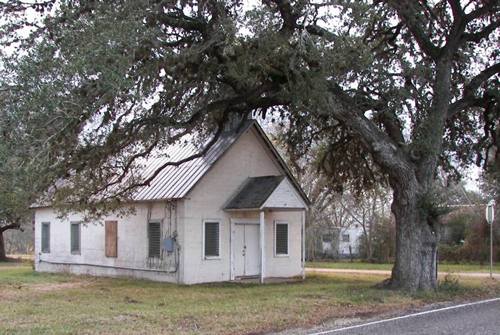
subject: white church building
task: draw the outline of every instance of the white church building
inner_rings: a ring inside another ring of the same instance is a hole
[[[309,204],[307,198],[281,157],[256,121],[250,120],[236,131],[226,133],[203,156],[180,165],[167,167],[154,179],[150,186],[139,189],[133,199],[134,213],[124,217],[110,215],[97,222],[84,222],[81,213],[70,213],[66,219],[60,219],[57,212],[49,206],[35,207],[35,270],[42,272],[66,272],[99,276],[123,276],[185,284],[191,284],[255,278],[263,282],[272,278],[304,277],[304,236],[305,214]],[[167,161],[178,161],[193,154],[196,149],[189,145],[172,147]],[[165,158],[152,160],[145,174],[153,173]]]

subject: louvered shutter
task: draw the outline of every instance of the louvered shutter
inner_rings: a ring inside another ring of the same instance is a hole
[[[276,223],[275,232],[275,237],[276,239],[275,243],[276,251],[276,255],[288,255],[288,224],[284,223]]]
[[[80,243],[81,239],[80,238],[80,224],[78,223],[71,223],[71,253],[80,253],[81,248]]]
[[[160,257],[161,253],[161,227],[160,222],[149,222],[148,229],[149,251],[149,257],[151,258],[156,257]]]
[[[205,239],[204,243],[205,249],[205,257],[219,257],[219,222],[205,222]]]
[[[49,253],[50,251],[50,223],[45,223],[47,222],[43,223],[42,222],[41,241],[41,251],[44,253]]]
[[[117,221],[105,221],[105,253],[106,257],[117,257]]]

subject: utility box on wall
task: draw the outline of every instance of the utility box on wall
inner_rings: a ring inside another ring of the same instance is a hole
[[[163,240],[163,249],[168,253],[170,253],[174,251],[175,243],[175,239],[171,238],[172,237],[168,237]]]

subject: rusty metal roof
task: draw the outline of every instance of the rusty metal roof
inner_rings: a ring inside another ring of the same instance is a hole
[[[153,180],[149,186],[139,188],[132,197],[134,201],[146,201],[168,199],[179,199],[184,197],[238,138],[257,121],[249,120],[236,131],[223,133],[207,152],[204,156],[190,160],[177,166],[168,166],[161,171]],[[148,159],[148,165],[142,174],[145,179],[152,175],[156,170],[164,164],[170,162],[177,162],[196,154],[202,150],[189,142],[171,146],[167,149],[165,154],[158,158]]]

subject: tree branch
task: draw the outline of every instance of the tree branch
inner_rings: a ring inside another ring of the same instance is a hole
[[[10,224],[0,227],[0,233],[3,233],[5,231],[15,229],[19,229],[21,228],[21,224],[17,222],[18,223],[14,223]]]
[[[489,35],[495,31],[499,26],[500,28],[500,20],[496,21],[495,21],[487,26],[483,29],[477,32],[473,33],[464,33],[462,37],[463,41],[469,41],[478,43],[483,39],[489,37]]]
[[[419,11],[415,7],[416,2],[413,0],[386,0],[385,2],[390,6],[397,11],[398,15],[408,28],[416,39],[417,43],[424,53],[430,57],[435,60],[439,57],[440,52],[440,48],[439,48],[433,44],[425,32],[420,18]]]
[[[448,0],[448,2],[452,10],[453,16],[455,20],[456,21],[464,17],[465,15],[465,14],[462,7],[461,8],[460,0]]]
[[[317,25],[307,25],[305,28],[306,30],[309,34],[321,37],[330,42],[334,42],[337,37],[335,34],[329,31],[328,30]]]
[[[498,9],[499,1],[497,0],[489,0],[485,1],[484,0],[485,5],[474,10],[466,15],[465,14],[465,19],[467,23],[468,23],[490,12],[494,13],[499,10]]]
[[[500,63],[496,63],[480,72],[479,74],[472,78],[469,82],[464,88],[462,98],[456,101],[450,105],[447,116],[448,119],[454,116],[458,112],[465,109],[482,103],[483,99],[476,97],[475,92],[481,85],[483,83],[491,77],[497,74],[500,74]]]

